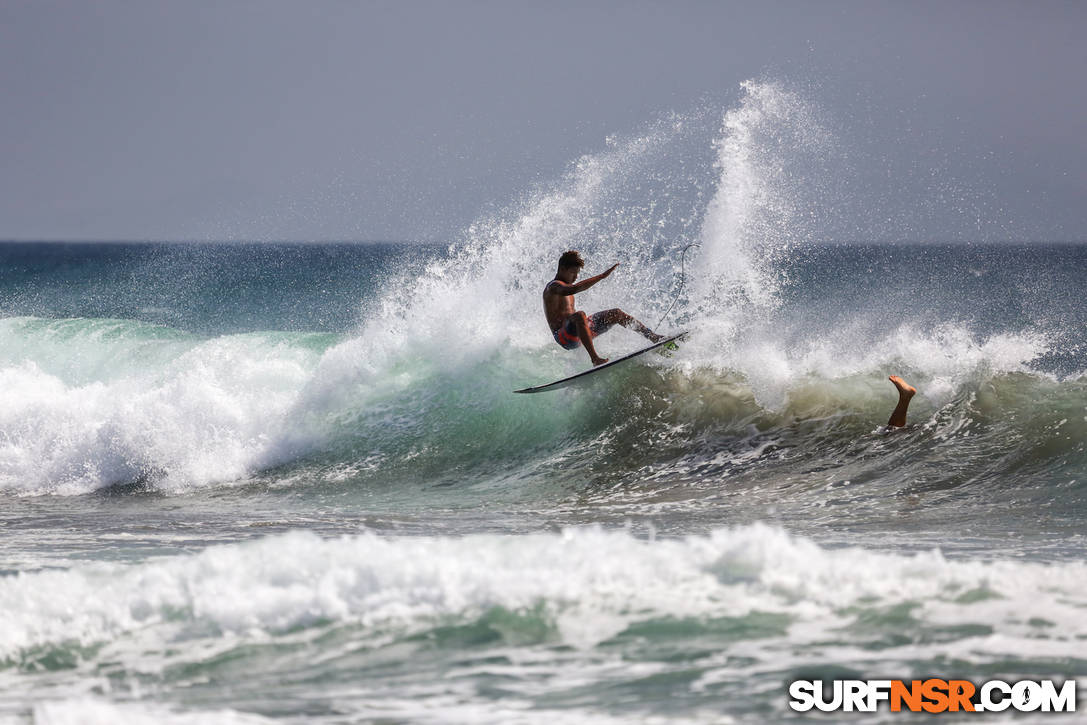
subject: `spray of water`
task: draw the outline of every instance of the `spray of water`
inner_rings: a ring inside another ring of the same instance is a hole
[[[58,374],[47,365],[11,365],[0,371],[0,381],[16,403],[8,420],[0,412],[0,486],[21,490],[77,492],[132,479],[167,481],[174,488],[237,479],[255,471],[320,453],[378,468],[390,462],[433,460],[436,470],[517,454],[531,444],[562,441],[580,426],[587,441],[612,425],[579,400],[522,401],[508,391],[582,369],[588,358],[554,346],[542,314],[541,292],[563,250],[580,249],[592,274],[619,261],[619,271],[577,301],[587,311],[619,306],[644,321],[694,330],[680,357],[670,364],[695,392],[689,399],[696,409],[706,398],[698,391],[722,376],[742,380],[760,406],[783,411],[800,375],[831,379],[873,371],[891,357],[954,390],[974,359],[998,370],[1019,370],[1023,360],[1044,352],[1044,342],[1015,336],[979,341],[955,327],[885,330],[875,346],[848,328],[795,330],[778,314],[790,282],[783,264],[814,237],[822,214],[830,213],[825,171],[836,142],[804,95],[775,82],[745,82],[739,103],[722,116],[706,111],[662,119],[640,136],[608,139],[605,150],[578,158],[558,181],[528,192],[519,202],[468,227],[444,257],[430,262],[420,274],[393,274],[382,282],[357,331],[325,350],[294,339],[230,337],[167,342],[183,351],[120,375],[111,351],[127,344],[133,360],[148,360],[143,349],[159,345],[146,331],[132,330],[111,344],[97,338],[79,341],[112,372],[105,378],[80,370]],[[641,345],[635,333],[617,329],[600,342],[606,355]],[[27,345],[23,326],[8,332]]]

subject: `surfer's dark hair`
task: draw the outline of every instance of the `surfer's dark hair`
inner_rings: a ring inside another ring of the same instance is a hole
[[[575,267],[579,269],[584,268],[584,261],[578,251],[570,250],[565,252],[561,255],[558,263],[560,268],[568,268]]]

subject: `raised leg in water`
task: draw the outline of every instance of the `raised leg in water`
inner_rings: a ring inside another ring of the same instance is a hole
[[[892,413],[887,424],[888,427],[904,427],[906,423],[908,407],[912,398],[917,392],[915,388],[904,381],[900,376],[894,375],[888,377],[895,386],[899,394],[899,399],[896,407]]]

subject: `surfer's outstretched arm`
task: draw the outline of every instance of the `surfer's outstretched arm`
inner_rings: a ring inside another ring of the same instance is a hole
[[[617,263],[602,273],[585,279],[579,282],[571,283],[564,283],[559,280],[554,280],[560,284],[555,284],[550,288],[552,293],[561,296],[565,296],[577,294],[590,288],[607,277],[618,267]]]
[[[892,413],[887,424],[888,427],[904,427],[906,423],[908,407],[912,398],[917,392],[915,388],[904,381],[900,376],[893,375],[888,378],[895,386],[899,394],[898,404]]]

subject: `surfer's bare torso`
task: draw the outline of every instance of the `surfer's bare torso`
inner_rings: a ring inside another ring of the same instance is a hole
[[[583,345],[593,364],[598,366],[608,360],[598,355],[592,339],[616,324],[633,329],[653,342],[664,339],[618,308],[600,311],[590,316],[576,309],[574,295],[586,290],[612,274],[619,264],[614,265],[600,274],[577,281],[578,276],[584,263],[578,252],[572,250],[564,253],[560,259],[555,278],[545,286],[543,294],[544,313],[556,343],[569,350]]]
[[[552,332],[557,331],[567,318],[575,312],[575,301],[573,285],[558,279],[554,279],[544,287],[543,300],[545,316]]]

